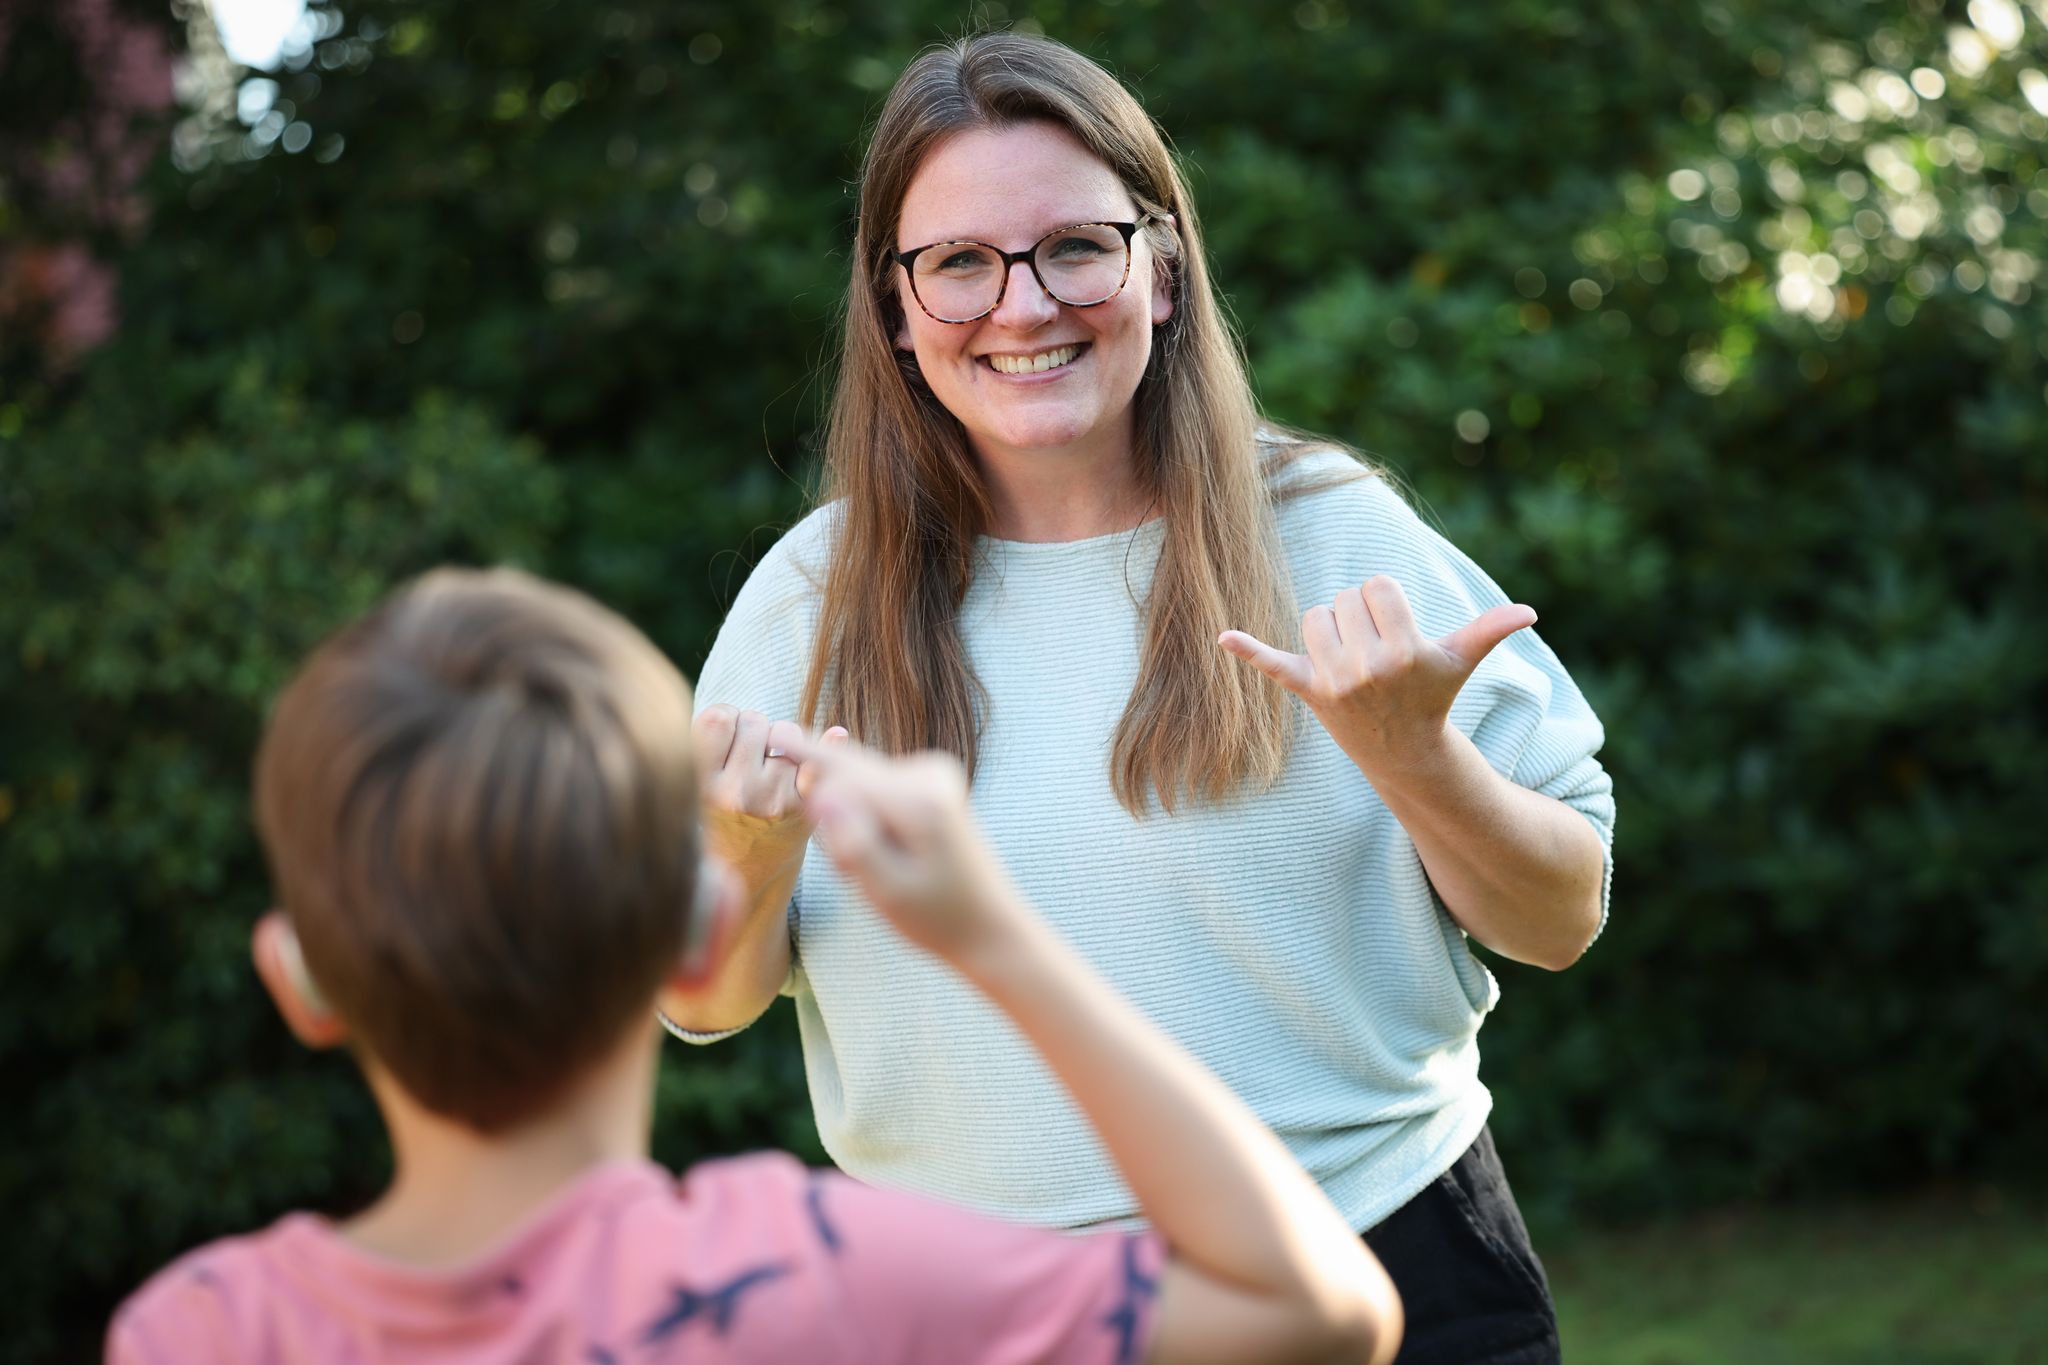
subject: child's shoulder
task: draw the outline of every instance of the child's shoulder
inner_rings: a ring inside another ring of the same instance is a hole
[[[676,1177],[675,1188],[681,1209],[694,1214],[708,1213],[713,1204],[737,1201],[768,1201],[776,1203],[801,1203],[824,1173],[809,1167],[790,1154],[780,1151],[762,1151],[701,1161],[685,1169]]]
[[[453,1357],[461,1349],[512,1358],[561,1331],[606,1350],[619,1340],[662,1340],[689,1325],[691,1304],[710,1304],[722,1318],[773,1300],[767,1320],[748,1312],[745,1337],[797,1348],[817,1333],[819,1282],[833,1251],[824,1206],[812,1189],[816,1174],[783,1153],[761,1154],[698,1164],[679,1178],[652,1162],[615,1163],[584,1174],[492,1247],[453,1267],[413,1267],[361,1250],[327,1219],[298,1212],[259,1232],[221,1239],[187,1253],[154,1275],[121,1306],[108,1327],[107,1358],[114,1365],[182,1365],[186,1362],[286,1361],[293,1365],[347,1356],[327,1349],[354,1324],[381,1324],[407,1336],[431,1335]],[[595,1267],[605,1267],[603,1294],[590,1292]],[[283,1357],[263,1344],[282,1340],[296,1343]]]
[[[310,1214],[294,1213],[259,1231],[221,1238],[191,1250],[159,1270],[121,1304],[108,1325],[107,1360],[118,1365],[151,1365],[160,1361],[208,1359],[225,1363],[244,1359],[237,1343],[246,1340],[250,1316],[270,1293],[285,1246],[311,1232],[320,1221]]]
[[[719,1259],[741,1261],[753,1256],[828,1258],[837,1248],[825,1192],[833,1173],[808,1167],[789,1154],[776,1150],[698,1162],[677,1177],[672,1214],[703,1230],[715,1230]]]

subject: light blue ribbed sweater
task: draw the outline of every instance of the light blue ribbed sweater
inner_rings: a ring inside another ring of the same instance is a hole
[[[1373,1226],[1446,1170],[1481,1130],[1492,1102],[1478,1075],[1477,1032],[1499,989],[1435,898],[1410,840],[1355,767],[1297,703],[1298,735],[1284,779],[1261,794],[1136,821],[1116,802],[1107,777],[1111,738],[1137,675],[1145,595],[1164,529],[1156,520],[1131,532],[1063,544],[988,540],[959,620],[973,667],[989,696],[973,806],[1023,892],[1113,983],[1226,1081],[1283,1139],[1356,1228]],[[827,1151],[852,1176],[1023,1222],[1068,1227],[1133,1216],[1134,1201],[1065,1091],[1003,1017],[947,969],[904,943],[810,850],[792,908],[798,955],[786,991],[797,1003],[812,1102]],[[1466,557],[1425,525],[1382,480],[1367,477],[1282,504],[1278,527],[1302,608],[1383,572],[1402,583],[1424,632],[1439,637],[1508,598]],[[1498,770],[1581,811],[1611,845],[1612,785],[1595,758],[1602,727],[1548,646],[1526,630],[1497,648],[1463,689],[1451,717]],[[744,586],[704,667],[695,698],[793,718],[809,660],[831,519],[829,508],[805,519],[772,548]],[[1345,456],[1317,453],[1294,467],[1304,476],[1344,467]]]

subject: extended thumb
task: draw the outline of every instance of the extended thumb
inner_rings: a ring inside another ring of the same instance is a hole
[[[1523,604],[1509,604],[1490,609],[1440,642],[1447,649],[1459,658],[1470,668],[1475,668],[1493,649],[1510,636],[1534,624],[1538,618],[1533,608]]]

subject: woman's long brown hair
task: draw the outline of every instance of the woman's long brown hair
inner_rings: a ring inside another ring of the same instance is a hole
[[[988,493],[959,423],[928,390],[913,358],[893,345],[901,320],[892,259],[901,204],[917,168],[939,142],[963,131],[1041,121],[1063,126],[1115,172],[1150,221],[1144,237],[1166,266],[1175,308],[1154,334],[1152,359],[1135,395],[1133,459],[1166,528],[1149,595],[1140,673],[1115,735],[1110,776],[1121,804],[1141,816],[1152,793],[1167,812],[1190,794],[1211,801],[1276,780],[1287,757],[1291,713],[1285,692],[1253,668],[1223,654],[1214,641],[1223,629],[1243,629],[1273,643],[1295,638],[1294,605],[1272,517],[1274,475],[1311,443],[1289,435],[1263,442],[1242,356],[1213,296],[1193,203],[1159,130],[1128,90],[1092,61],[1049,38],[989,32],[926,51],[901,75],[886,102],[866,154],[839,372],[825,437],[822,499],[834,526],[816,642],[800,708],[805,724],[845,724],[860,741],[893,753],[936,747],[975,765],[984,697],[958,631],[957,613],[972,580],[974,540],[992,524]]]

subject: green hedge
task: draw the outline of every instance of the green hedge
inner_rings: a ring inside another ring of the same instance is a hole
[[[1269,410],[1361,444],[1401,472],[1447,531],[1525,601],[1607,720],[1620,812],[1614,921],[1585,963],[1556,978],[1509,965],[1485,1051],[1502,1143],[1527,1206],[1546,1220],[2023,1171],[2048,1129],[2026,1081],[2048,1070],[2048,1029],[2026,1008],[2048,982],[2048,865],[2037,830],[2048,795],[2048,342],[2032,271],[2048,247],[2048,127],[2020,75],[2048,64],[2048,33],[2031,10],[2009,50],[1973,49],[1963,6],[1753,3],[1682,7],[1517,2],[1469,8],[1036,3],[1008,12],[1100,56],[1133,82],[1178,142]],[[0,1080],[15,1104],[0,1139],[0,1201],[14,1219],[0,1267],[30,1311],[3,1354],[53,1360],[89,1341],[115,1298],[178,1247],[303,1204],[342,1210],[375,1190],[386,1155],[345,1063],[294,1052],[244,969],[246,929],[267,895],[246,818],[245,771],[264,700],[305,645],[402,577],[441,560],[521,562],[597,591],[694,667],[747,566],[797,510],[845,263],[858,132],[917,45],[972,21],[950,5],[364,2],[347,8],[279,93],[312,134],[298,154],[195,119],[151,182],[151,226],[122,259],[124,330],[76,376],[6,375],[0,422]],[[786,1017],[729,1046],[669,1057],[659,1105],[664,1158],[771,1143],[817,1152]]]

